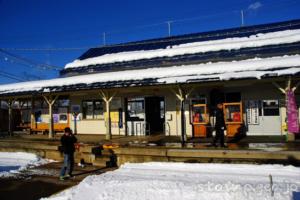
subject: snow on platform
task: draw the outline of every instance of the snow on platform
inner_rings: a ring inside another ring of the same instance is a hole
[[[42,159],[34,154],[29,153],[17,152],[0,152],[0,177],[8,177],[12,176],[17,173],[28,168],[45,164],[51,162],[48,160]]]
[[[131,164],[127,163],[114,171],[99,175],[88,176],[78,185],[47,199],[49,200],[83,200],[87,199],[92,200],[140,200],[144,199],[151,200],[165,200],[169,199],[176,200],[188,200],[197,199],[206,200],[210,199],[225,200],[260,199],[292,199],[300,193],[300,169],[292,166],[272,165],[224,164],[198,164],[176,163],[153,163]]]

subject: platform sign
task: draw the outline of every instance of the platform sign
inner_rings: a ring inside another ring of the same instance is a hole
[[[259,125],[259,100],[248,100],[246,103],[246,107],[247,123],[251,125]]]

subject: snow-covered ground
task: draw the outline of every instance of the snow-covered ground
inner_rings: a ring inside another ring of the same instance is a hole
[[[6,177],[13,176],[23,170],[36,166],[45,164],[49,162],[50,162],[50,160],[46,160],[41,158],[34,154],[29,153],[17,152],[0,152],[0,177]]]
[[[142,200],[146,199],[151,200],[162,200],[169,199],[176,200],[205,199],[215,200],[230,199],[230,200],[259,199],[296,199],[300,191],[300,169],[292,166],[272,165],[225,164],[198,164],[176,163],[153,163],[131,164],[129,163],[122,166],[117,170],[99,175],[88,176],[78,185],[47,199],[49,200],[87,200]]]

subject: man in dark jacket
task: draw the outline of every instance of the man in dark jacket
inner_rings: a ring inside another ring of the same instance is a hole
[[[224,131],[226,130],[226,126],[224,118],[223,107],[224,106],[220,103],[218,103],[217,106],[217,108],[215,112],[215,129],[216,133],[215,137],[213,141],[213,146],[217,147],[217,143],[219,139],[220,141],[220,146],[223,147],[227,147],[224,144]]]
[[[71,130],[68,126],[64,131],[64,135],[61,138],[62,152],[63,150],[64,156],[64,161],[63,165],[61,169],[60,175],[60,179],[62,180],[67,177],[71,177],[74,165],[74,161],[75,143],[77,142],[77,138],[73,135]],[[65,177],[65,175],[67,171],[67,175]]]

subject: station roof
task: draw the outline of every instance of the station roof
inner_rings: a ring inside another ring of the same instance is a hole
[[[300,45],[300,20],[293,20],[284,22],[221,30],[163,38],[100,47],[90,49],[77,59],[70,63],[66,64],[65,69],[60,72],[61,76],[69,76],[81,74],[96,73],[104,73],[110,71],[118,71],[135,69],[163,67],[178,65],[185,65],[199,63],[227,61],[230,60],[240,60],[258,57],[263,58],[265,57],[296,54],[299,53]]]
[[[0,96],[11,95],[36,93],[43,93],[67,91],[71,91],[102,88],[116,88],[136,86],[162,85],[171,84],[190,83],[214,81],[221,81],[243,79],[259,79],[267,77],[292,76],[300,75],[300,55],[291,55],[289,56],[284,56],[265,58],[259,58],[237,61],[211,63],[188,65],[177,66],[158,68],[153,68],[132,70],[112,72],[92,74],[44,80],[25,82],[3,85],[0,86]]]

